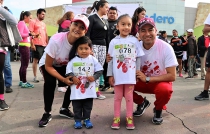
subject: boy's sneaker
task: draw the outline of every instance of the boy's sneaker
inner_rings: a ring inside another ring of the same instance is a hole
[[[120,127],[120,119],[121,118],[117,117],[113,119],[113,122],[111,126],[112,129],[119,129]]]
[[[146,108],[148,108],[150,105],[150,103],[146,98],[145,96],[143,103],[139,105],[137,105],[137,109],[133,114],[133,116],[140,116],[145,112]]]
[[[14,92],[13,91],[13,89],[9,87],[6,87],[6,88],[5,92],[8,93]]]
[[[84,122],[85,127],[88,129],[94,128],[93,127],[93,126],[90,120],[91,119],[85,119]]]
[[[74,128],[77,129],[81,129],[82,128],[82,124],[81,121],[75,121]]]
[[[162,124],[163,120],[162,115],[162,110],[156,110],[154,107],[153,111],[154,113],[154,117],[152,119],[153,124],[158,125]]]
[[[9,107],[6,103],[5,100],[0,100],[0,111],[3,111],[9,109]]]
[[[34,88],[34,85],[33,85],[28,82],[24,83],[22,83],[21,88]]]
[[[34,83],[38,83],[39,81],[35,76],[33,80]]]
[[[126,117],[126,127],[128,130],[132,130],[135,129],[133,118],[134,117]]]
[[[191,76],[187,76],[187,77],[184,78],[186,79],[193,79],[195,78]]]
[[[209,96],[208,91],[206,92],[205,91],[201,92],[197,97],[196,95],[195,100],[200,100],[198,101],[205,100],[209,100]]]
[[[47,113],[44,113],[40,121],[39,122],[39,127],[46,127],[48,124],[50,120],[51,122],[52,117],[51,114]]]
[[[18,86],[22,86],[22,83],[24,82],[20,81]]]
[[[61,92],[65,93],[67,89],[66,87],[58,87],[58,91]]]
[[[64,108],[60,108],[60,113],[59,111],[60,114],[59,115],[63,117],[69,118],[70,119],[74,117],[74,114],[68,109]]]

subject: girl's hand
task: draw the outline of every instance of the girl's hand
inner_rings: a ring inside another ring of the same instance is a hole
[[[73,79],[73,83],[76,85],[81,84],[81,82],[78,78],[74,76]]]
[[[106,57],[106,61],[107,63],[111,61],[112,59],[112,58],[109,53],[108,55],[107,53]]]
[[[67,76],[69,77],[64,78],[63,83],[68,84],[66,85],[70,86],[74,83],[71,81],[70,82],[70,78],[72,78],[72,76]]]
[[[95,80],[93,76],[89,76],[88,78],[87,76],[87,80],[90,82],[96,81]]]
[[[114,86],[115,81],[113,76],[110,76],[109,79],[109,84],[112,86]]]

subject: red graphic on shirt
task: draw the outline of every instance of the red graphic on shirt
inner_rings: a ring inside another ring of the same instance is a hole
[[[117,69],[121,69],[119,68],[122,67],[122,72],[125,73],[128,71],[128,67],[127,67],[126,63],[120,62],[118,59],[117,63],[118,63]]]
[[[76,86],[76,89],[79,89],[80,88],[81,93],[83,93],[84,94],[86,90],[85,89],[84,83],[82,82]],[[81,81],[82,80],[82,76],[80,76],[77,78]]]
[[[152,74],[157,75],[161,74],[160,73],[160,69],[159,65],[156,64],[158,64],[157,61],[155,61],[152,63],[148,62],[150,61],[145,61],[144,64],[141,69],[143,73],[147,76],[152,76]]]
[[[67,65],[69,60],[70,59],[66,58],[63,60],[60,58],[56,60],[55,63],[57,65],[62,65],[60,66]]]

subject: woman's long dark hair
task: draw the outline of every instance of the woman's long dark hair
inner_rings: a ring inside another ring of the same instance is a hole
[[[139,13],[141,13],[143,11],[147,12],[146,11],[143,7],[138,7],[134,12],[132,19],[133,25],[134,23],[134,27],[136,25],[138,21],[138,17]]]
[[[90,37],[84,36],[80,37],[80,38],[76,40],[71,49],[69,55],[69,62],[71,60],[76,56],[78,47],[80,46],[78,45],[84,44],[88,44],[88,45],[92,50],[92,43],[90,39],[88,38]]]
[[[24,19],[25,15],[27,17],[31,15],[32,14],[28,11],[22,11],[20,15],[20,17],[19,21],[25,20]]]
[[[109,3],[105,0],[99,0],[101,1],[96,1],[94,2],[92,8],[91,6],[91,11],[92,9],[95,13],[95,9],[97,12],[99,9],[99,7],[103,7],[106,3]]]

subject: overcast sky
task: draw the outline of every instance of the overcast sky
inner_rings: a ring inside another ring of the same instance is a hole
[[[4,6],[6,6],[12,11],[15,16],[19,18],[20,12],[23,11],[31,10],[40,8],[44,8],[45,6],[45,0],[4,0]],[[46,0],[46,6],[48,7],[60,5],[65,4],[71,4],[70,0]],[[203,2],[210,3],[210,0],[185,0],[185,6],[188,7],[197,7],[198,2]]]

